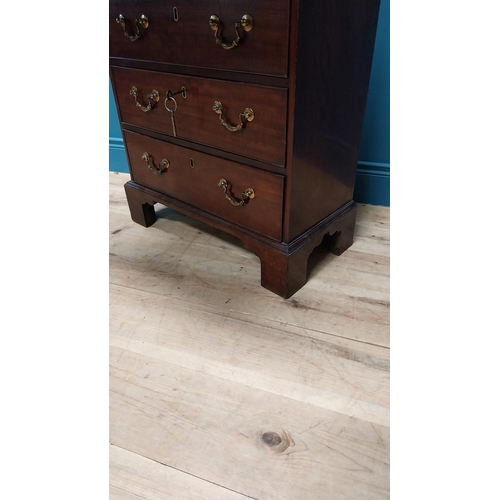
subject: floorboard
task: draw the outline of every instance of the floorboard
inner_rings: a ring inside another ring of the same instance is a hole
[[[223,500],[246,500],[250,498],[231,491],[214,484],[182,472],[121,448],[111,445],[110,450],[110,497],[117,500],[164,500],[168,498],[179,500],[204,500],[212,498]]]
[[[232,237],[165,207],[157,206],[158,221],[147,229],[131,221],[123,190],[128,174],[110,174],[110,494],[113,499],[193,498],[315,499],[389,499],[389,256],[389,208],[359,205],[354,245],[339,258],[320,249],[311,256],[309,282],[287,301],[260,287],[260,260]]]

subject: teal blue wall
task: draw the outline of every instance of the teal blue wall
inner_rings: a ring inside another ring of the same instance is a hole
[[[390,17],[390,0],[381,0],[379,19],[365,118],[359,155],[358,170],[354,195],[355,202],[389,206],[390,202],[389,190],[390,178],[390,55],[389,47],[390,43],[389,25]],[[109,89],[109,171],[128,172],[127,162],[111,85]]]
[[[378,26],[364,124],[360,148],[357,175],[354,196],[356,202],[388,206],[390,202],[389,184],[390,166],[390,4],[389,0],[381,0]]]
[[[112,171],[128,173],[129,172],[120,125],[117,110],[115,104],[111,83],[109,83],[109,170]]]

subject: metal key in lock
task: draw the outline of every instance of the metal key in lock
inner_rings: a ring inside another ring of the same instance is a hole
[[[174,137],[177,137],[177,133],[176,129],[175,122],[174,114],[177,109],[177,103],[173,97],[173,96],[167,94],[167,98],[165,100],[165,107],[170,114],[171,115],[171,119],[173,132]],[[168,101],[172,101],[174,104],[173,110],[168,107]]]
[[[171,118],[173,133],[174,137],[177,137],[177,133],[176,128],[174,114],[177,109],[177,103],[173,96],[181,93],[184,100],[187,96],[187,92],[186,89],[183,85],[180,90],[174,93],[168,89],[167,96],[165,100],[165,107],[170,114]],[[168,107],[168,101],[173,101],[173,109]]]

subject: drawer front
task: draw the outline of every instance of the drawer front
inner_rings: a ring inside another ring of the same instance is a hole
[[[110,39],[109,46],[110,56],[114,57],[217,69],[231,70],[248,73],[286,77],[288,72],[289,0],[234,0],[230,2],[215,0],[136,1],[130,0],[110,0],[109,10],[110,20]],[[246,21],[247,28],[252,25],[250,32],[241,27],[234,28],[246,14],[253,22]],[[220,29],[215,31],[209,21],[213,15],[218,16]],[[234,47],[227,49],[216,42],[216,33],[222,43]],[[124,19],[124,27],[115,20],[121,15]],[[147,17],[147,28],[141,21],[141,16]]]
[[[177,137],[280,166],[285,166],[287,90],[279,88],[178,75],[173,74],[116,67],[112,67],[113,82],[120,115],[122,122],[174,136],[171,112],[167,111],[165,104],[172,110],[177,106],[174,116]],[[166,101],[167,91],[178,92],[183,86],[186,90],[185,98],[180,94],[173,96],[174,101]],[[240,116],[247,108],[253,110],[253,120],[249,121]],[[223,115],[216,114],[213,108],[216,101],[222,103]],[[230,128],[243,124],[240,130],[232,131],[221,123],[220,116]],[[147,97],[154,90],[158,91],[158,102]],[[132,86],[137,89],[137,96],[131,95]],[[148,111],[142,111],[147,109],[151,101],[154,106]]]
[[[279,175],[243,165],[161,141],[128,131],[123,131],[131,172],[131,176],[134,181],[228,220],[280,241],[281,234],[284,177]],[[254,197],[246,199],[242,206],[233,206],[246,198],[242,195],[249,187],[254,191]],[[219,186],[221,178],[227,181],[227,193],[233,200],[232,204],[226,197],[224,186]],[[157,175],[161,168],[161,162],[168,159],[168,168],[163,167],[163,173]]]

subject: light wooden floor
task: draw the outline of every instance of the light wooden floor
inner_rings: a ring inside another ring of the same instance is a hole
[[[359,205],[354,245],[340,257],[320,251],[311,256],[309,282],[287,301],[260,287],[260,260],[244,248],[237,239],[157,204],[158,221],[147,230],[131,221],[122,186],[130,176],[111,173],[110,178],[110,488],[111,499],[167,499],[352,500],[389,498],[389,208]]]

